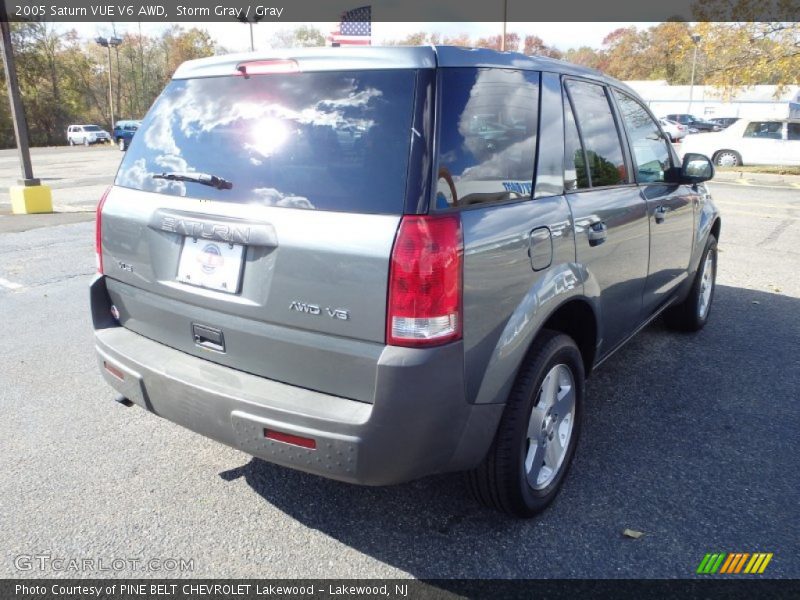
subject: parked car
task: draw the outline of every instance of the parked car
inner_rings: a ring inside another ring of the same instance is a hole
[[[700,153],[709,157],[719,166],[762,165],[791,166],[800,165],[800,120],[776,119],[742,119],[720,132],[711,134],[686,136],[682,148],[682,152]]]
[[[145,140],[130,147],[97,209],[96,249],[99,271],[91,285],[91,308],[99,369],[122,403],[134,405],[273,463],[356,484],[387,485],[441,472],[468,471],[471,489],[482,502],[523,518],[541,511],[557,494],[574,456],[585,405],[584,379],[633,335],[662,313],[673,327],[696,332],[706,324],[714,295],[720,217],[703,183],[714,174],[708,158],[688,153],[681,163],[655,117],[631,88],[592,69],[518,54],[448,47],[312,48],[195,60],[181,65],[142,123]]]
[[[694,133],[693,129],[699,132],[707,132],[718,131],[721,129],[720,125],[694,116],[690,114],[670,114],[663,117],[669,120],[674,121],[686,126],[690,129],[690,132]]]
[[[111,137],[109,133],[97,125],[89,124],[83,125],[69,125],[67,132],[67,140],[70,145],[82,144],[86,146],[98,143],[111,143]]]
[[[666,119],[659,119],[659,123],[671,142],[678,142],[688,134],[688,127],[674,121],[670,121]]]
[[[740,119],[737,117],[729,117],[727,118],[715,118],[709,119],[709,121],[716,124],[720,126],[721,129],[725,129]]]
[[[114,134],[114,139],[120,150],[125,151],[127,150],[131,140],[141,123],[141,120],[122,120],[115,123]]]

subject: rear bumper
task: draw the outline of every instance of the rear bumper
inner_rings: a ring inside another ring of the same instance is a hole
[[[374,402],[368,403],[328,395],[252,375],[181,352],[118,326],[99,326],[95,318],[95,341],[100,370],[108,383],[135,404],[191,430],[271,462],[335,479],[366,485],[385,485],[412,480],[430,474],[476,467],[487,451],[502,413],[502,405],[472,405],[465,401],[463,382],[463,349],[460,343],[427,350],[387,347],[381,356]],[[314,439],[317,448],[309,449],[265,438],[265,429]],[[111,373],[107,366],[123,375],[122,379]]]

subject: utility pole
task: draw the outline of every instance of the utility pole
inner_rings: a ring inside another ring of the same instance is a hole
[[[688,106],[687,112],[691,115],[691,110],[693,99],[693,92],[697,57],[698,45],[702,38],[699,34],[692,34],[691,38],[694,44],[694,49],[692,65],[690,85],[689,101]]]
[[[11,39],[10,27],[4,2],[0,7],[0,28],[2,32],[3,65],[5,72],[10,104],[11,114],[20,162],[22,178],[17,181],[19,185],[10,187],[9,191],[12,207],[12,212],[16,214],[33,213],[47,213],[52,212],[52,203],[50,187],[41,185],[39,179],[34,178],[30,156],[27,124],[20,94],[20,90],[16,72]]]
[[[107,50],[108,64],[108,82],[111,125],[110,131],[112,136],[115,124],[112,83],[112,74],[111,47],[117,47],[124,41],[120,38],[114,37],[107,38],[101,37],[96,37],[95,42],[99,45],[105,47]]]

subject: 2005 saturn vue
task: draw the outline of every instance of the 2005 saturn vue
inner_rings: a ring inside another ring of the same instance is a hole
[[[585,404],[584,380],[599,363],[662,312],[674,327],[697,331],[706,323],[713,298],[721,220],[703,183],[714,175],[708,158],[690,153],[680,163],[658,121],[630,88],[595,71],[544,58],[450,47],[391,48],[323,48],[215,57],[182,64],[145,118],[97,212],[98,274],[90,288],[99,369],[124,400],[214,439],[280,465],[357,484],[386,485],[447,471],[467,471],[473,491],[482,502],[523,518],[541,511],[558,492],[575,452]]]

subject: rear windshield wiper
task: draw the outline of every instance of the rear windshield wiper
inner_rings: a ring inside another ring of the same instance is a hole
[[[155,174],[151,177],[155,179],[164,179],[174,181],[182,181],[198,183],[221,190],[226,189],[232,189],[233,184],[223,178],[210,174],[195,172],[165,172],[160,174]]]

